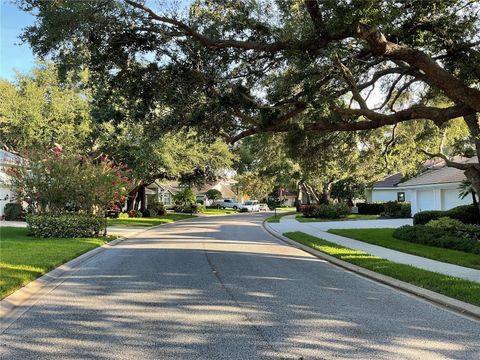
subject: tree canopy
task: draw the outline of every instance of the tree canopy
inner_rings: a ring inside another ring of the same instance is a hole
[[[480,38],[479,3],[467,0],[397,1],[373,0],[208,1],[196,0],[185,9],[152,8],[139,0],[87,2],[22,0],[22,8],[38,13],[36,24],[26,29],[24,36],[38,55],[48,55],[67,68],[90,69],[97,91],[96,101],[115,106],[119,100],[131,109],[132,118],[147,124],[155,131],[192,126],[203,136],[220,135],[233,142],[257,133],[309,133],[366,131],[391,126],[414,120],[430,120],[439,128],[452,119],[462,117],[476,151],[480,155],[480,88]],[[480,192],[480,166],[475,163],[456,163],[436,150],[428,154],[442,156],[449,165],[464,170],[475,189]]]

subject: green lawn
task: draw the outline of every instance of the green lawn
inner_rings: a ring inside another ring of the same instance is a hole
[[[364,242],[392,249],[407,253],[424,257],[448,263],[454,264],[471,268],[480,269],[480,255],[455,250],[436,247],[413,243],[397,239],[392,236],[394,229],[380,228],[376,229],[333,229],[328,231],[331,233],[359,240]]]
[[[76,257],[113,239],[115,237],[97,238],[53,239],[45,239],[28,237],[26,228],[4,227],[0,227],[0,299],[5,297],[24,285],[41,276],[47,272]]]
[[[344,247],[301,232],[290,232],[283,234],[288,238],[342,260],[356,265],[412,284],[463,301],[479,306],[480,304],[480,283],[465,280],[420,269],[407,265],[395,263],[369,254],[361,251]]]
[[[277,211],[296,211],[296,207],[277,207]]]
[[[108,226],[144,226],[146,227],[160,225],[174,222],[179,220],[191,218],[196,217],[195,215],[185,214],[166,214],[166,215],[154,217],[146,218],[136,218],[114,219],[108,219]]]
[[[296,216],[296,220],[300,222],[326,222],[337,221],[358,220],[370,220],[379,219],[381,215],[372,215],[354,214],[350,214],[342,218],[333,219],[317,218],[304,218],[302,214]]]
[[[299,214],[299,213],[295,211],[290,211],[292,212],[281,213],[277,213],[277,216],[273,215],[266,219],[267,222],[272,223],[279,223],[281,218],[285,216]]]
[[[238,213],[238,210],[230,209],[229,208],[225,209],[215,209],[207,208],[201,210],[201,213],[207,215],[218,215],[233,214]]]

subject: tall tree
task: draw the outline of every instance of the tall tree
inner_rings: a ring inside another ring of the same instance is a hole
[[[80,78],[75,79],[70,75],[61,80],[58,75],[56,67],[51,63],[41,64],[29,74],[17,74],[17,78],[15,83],[0,79],[0,133],[1,145],[12,151],[21,152],[37,148],[44,150],[51,147],[56,143],[66,146],[71,149],[84,147],[88,141],[92,130],[92,119],[90,113],[89,92],[84,86],[87,80],[87,73],[83,72]]]
[[[50,54],[62,64],[89,67],[95,74],[95,81],[121,90],[141,117],[158,129],[170,126],[195,126],[211,133],[222,134],[233,142],[256,133],[292,132],[300,129],[310,132],[369,130],[413,120],[430,120],[440,128],[450,119],[463,118],[478,156],[480,152],[479,28],[479,2],[464,0],[396,1],[373,0],[333,1],[302,0],[279,1],[195,1],[187,13],[161,11],[149,7],[139,0],[91,2],[23,0],[24,9],[38,12],[38,22],[24,33],[38,55]],[[456,163],[443,154],[426,152],[444,158],[448,165],[464,170],[476,191],[480,192],[480,166],[476,163]],[[159,102],[169,103],[168,117],[155,116]],[[374,101],[368,97],[374,88],[383,88],[381,99]],[[408,102],[397,103],[404,93],[410,93]],[[444,99],[448,106],[438,106],[438,98]]]

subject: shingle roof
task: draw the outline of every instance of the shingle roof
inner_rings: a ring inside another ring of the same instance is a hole
[[[373,188],[392,187],[396,186],[397,184],[401,182],[402,177],[402,173],[395,173],[397,174],[390,175],[385,178],[384,179],[373,184]]]
[[[422,185],[438,184],[447,183],[455,183],[460,182],[466,179],[464,171],[451,167],[444,166],[444,167],[436,169],[431,169],[426,171],[418,176],[408,180],[400,183],[396,186],[402,187]],[[478,159],[474,157],[463,162],[473,163],[477,163]]]

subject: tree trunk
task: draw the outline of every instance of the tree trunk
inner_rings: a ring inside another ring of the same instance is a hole
[[[138,209],[143,213],[145,210],[146,212],[146,187],[145,183],[142,182],[139,186],[138,193],[136,208]]]
[[[134,189],[129,192],[127,202],[127,211],[130,211],[134,209],[135,202],[138,192],[138,187],[135,187]]]
[[[331,196],[330,191],[331,193],[331,187],[332,183],[330,182],[326,183],[323,183],[321,196],[319,202],[322,204],[329,204],[331,200]]]

